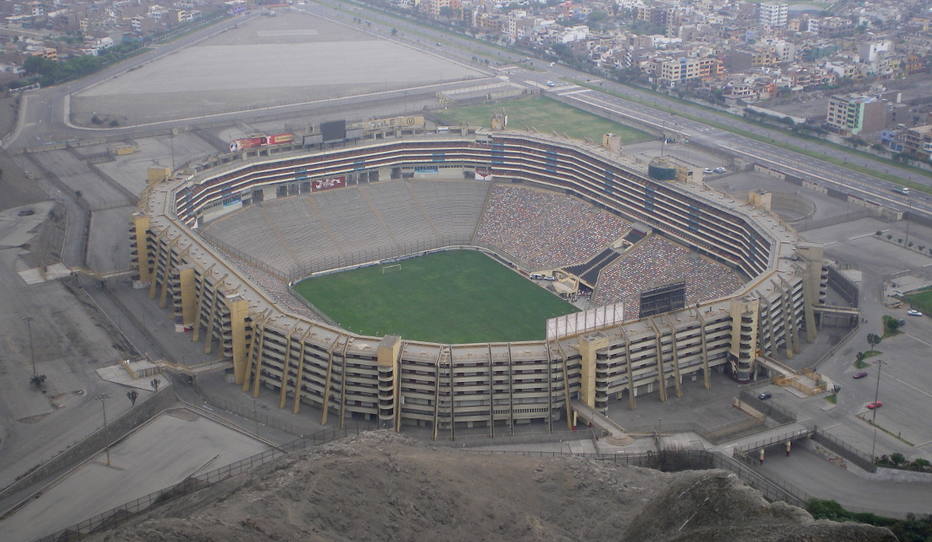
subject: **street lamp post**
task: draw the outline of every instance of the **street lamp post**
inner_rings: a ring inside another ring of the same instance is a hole
[[[875,452],[877,432],[876,420],[877,408],[875,407],[872,411],[872,418],[871,422],[873,426],[873,436],[871,456],[872,462],[873,463],[875,459]],[[881,372],[883,364],[883,360],[877,360],[878,366],[877,379],[875,389],[874,403],[877,403],[879,398],[879,388]]]

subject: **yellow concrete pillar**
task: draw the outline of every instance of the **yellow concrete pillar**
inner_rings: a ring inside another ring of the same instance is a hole
[[[596,366],[597,350],[608,347],[608,341],[606,337],[599,335],[581,336],[577,346],[581,356],[581,371],[580,400],[589,407],[595,409],[596,407],[595,399],[596,385]]]
[[[227,300],[227,305],[230,315],[230,321],[232,337],[232,345],[235,383],[242,384],[245,376],[247,359],[246,330],[246,318],[248,314],[248,304],[244,299],[237,297]],[[254,342],[257,337],[253,337]]]
[[[196,305],[197,301],[195,274],[193,266],[186,265],[179,269],[180,283],[181,306],[182,324],[185,328],[193,326],[195,322]]]
[[[378,413],[380,425],[386,426],[390,424],[395,431],[400,431],[400,408],[398,395],[398,379],[400,356],[402,344],[401,337],[394,335],[388,335],[383,337],[377,349],[378,381],[379,398]]]

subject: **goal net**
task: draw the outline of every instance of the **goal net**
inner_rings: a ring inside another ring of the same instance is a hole
[[[392,272],[401,271],[402,266],[399,262],[398,264],[383,265],[381,269],[383,275]]]

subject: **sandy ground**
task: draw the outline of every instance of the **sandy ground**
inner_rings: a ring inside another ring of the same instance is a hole
[[[194,47],[183,49],[152,63],[92,87],[73,97],[71,108],[74,119],[80,123],[87,122],[94,114],[126,124],[291,103],[396,89],[483,76],[471,68],[347,26],[296,12],[289,12],[278,17],[259,17]]]
[[[133,525],[97,535],[92,540],[226,541],[269,540],[343,541],[420,540],[470,541],[683,540],[768,542],[778,540],[839,541],[896,540],[885,530],[860,525],[814,522],[805,511],[779,503],[771,505],[729,473],[714,471],[663,472],[574,457],[530,457],[519,455],[487,455],[433,448],[381,430],[332,443],[281,463],[263,467],[244,480],[216,486],[181,499]]]

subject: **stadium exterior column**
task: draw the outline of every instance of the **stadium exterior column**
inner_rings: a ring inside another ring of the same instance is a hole
[[[167,294],[169,293],[171,282],[171,278],[174,268],[172,264],[172,256],[173,250],[178,241],[179,236],[169,242],[166,248],[166,256],[165,265],[163,271],[163,279],[161,285],[159,304],[160,308],[165,308],[167,301]]]
[[[553,417],[553,408],[552,404],[553,400],[552,388],[553,376],[553,368],[552,370],[553,358],[549,340],[545,340],[545,346],[547,357],[547,380],[548,384],[547,388],[548,400],[548,418],[547,416],[548,432],[552,433],[553,429],[552,425]]]
[[[703,380],[704,386],[707,390],[711,390],[711,383],[710,370],[708,360],[708,351],[706,337],[706,323],[700,309],[697,307],[695,313],[700,322],[700,334],[703,370]]]
[[[788,290],[788,284],[782,281],[778,288],[779,293],[780,291],[782,313],[784,321],[784,331],[785,351],[787,359],[792,359],[795,353],[794,346],[794,336],[795,332],[793,323],[792,312],[792,304],[790,292]]]
[[[511,435],[513,436],[515,432],[514,411],[514,379],[513,377],[514,373],[512,356],[511,343],[507,343],[508,366],[509,386],[509,423]],[[438,376],[438,382],[439,380],[439,374]]]
[[[571,403],[571,398],[570,385],[568,375],[567,356],[562,344],[559,340],[555,343],[560,353],[562,369],[564,389],[564,405],[567,428],[571,430],[574,428],[574,412]]]
[[[820,301],[824,266],[824,246],[812,244],[799,244],[797,250],[805,261],[806,267],[804,282],[804,314],[807,342],[811,343],[816,339],[817,331],[813,306]]]
[[[654,331],[655,337],[655,347],[657,370],[657,379],[659,386],[659,397],[662,402],[667,401],[666,378],[664,367],[662,341],[662,336],[652,316],[648,318],[648,323]]]
[[[181,301],[181,314],[182,326],[186,329],[194,324],[195,309],[197,298],[196,294],[195,273],[193,266],[189,265],[183,265],[179,270],[180,289]]]
[[[675,392],[677,397],[682,397],[681,379],[680,368],[678,356],[678,348],[676,336],[677,330],[675,324],[671,323],[668,317],[664,314],[664,319],[666,323],[670,328],[671,346],[673,357],[673,361],[675,384]]]
[[[621,332],[625,347],[625,354],[628,383],[628,395],[629,409],[633,410],[636,409],[636,397],[635,392],[636,388],[634,383],[633,366],[630,353],[630,341],[622,326],[617,327]]]
[[[345,424],[346,394],[347,394],[347,365],[346,356],[348,347],[352,340],[348,335],[343,345],[341,353],[341,372],[342,376],[341,387],[340,423],[340,428],[343,429]]]
[[[149,248],[147,244],[147,234],[150,224],[150,218],[147,216],[136,214],[132,217],[133,236],[133,240],[135,244],[135,261],[137,268],[139,283],[144,284],[151,282],[151,272],[149,266]]]
[[[232,337],[232,345],[234,372],[234,381],[241,384],[246,371],[247,355],[246,341],[245,337],[246,333],[246,318],[248,314],[248,303],[239,296],[227,300],[227,307],[229,311],[230,324]]]
[[[295,380],[293,396],[293,403],[292,410],[294,414],[298,414],[300,410],[302,387],[304,365],[306,356],[306,341],[311,332],[312,328],[309,328],[300,339],[301,344],[300,355]],[[322,409],[326,412],[327,402],[323,400],[322,405]],[[328,383],[329,381],[329,367],[328,365]]]
[[[491,346],[491,342],[487,344],[488,360],[489,406],[489,434],[490,438],[494,438],[494,425],[495,421],[494,414],[495,401],[494,396],[494,364]]]
[[[732,299],[730,306],[732,323],[730,353],[736,361],[736,378],[740,381],[750,380],[758,354],[758,327],[760,308],[760,300],[756,298]]]
[[[399,360],[402,344],[401,337],[394,335],[386,335],[382,340],[377,348],[376,358],[378,375],[378,416],[380,426],[391,422],[396,431],[395,416],[397,399],[395,391],[397,389]]]
[[[264,315],[261,319],[253,321],[252,328],[252,339],[249,346],[245,371],[241,382],[234,382],[242,386],[242,391],[247,393],[252,370],[256,367],[256,359],[261,356],[262,343],[264,339],[264,325],[267,318]]]
[[[208,317],[207,325],[205,331],[205,340],[203,352],[207,354],[211,353],[213,348],[214,330],[214,326],[218,303],[219,298],[224,295],[220,289],[220,280],[215,285],[211,298],[210,305],[210,311]]]
[[[291,358],[293,335],[298,332],[296,328],[292,328],[287,336],[285,354],[282,366],[282,375],[280,385],[279,409],[284,409],[286,402],[287,388],[290,374]]]
[[[200,338],[201,328],[201,317],[204,301],[204,295],[207,288],[206,284],[213,265],[211,265],[201,273],[201,278],[200,282],[196,287],[196,305],[194,317],[194,327],[192,331],[192,342],[198,342]]]
[[[608,347],[608,340],[605,336],[598,334],[579,337],[578,347],[581,357],[580,361],[581,367],[581,380],[580,397],[583,403],[595,410],[596,406],[595,396],[596,394],[596,373],[597,351]]]
[[[343,335],[338,335],[329,346],[328,353],[328,362],[324,385],[324,390],[322,400],[321,425],[326,425],[328,420],[330,396],[332,387],[332,375],[334,351]],[[293,410],[296,415],[300,409],[299,400],[300,390],[296,390],[296,401]],[[303,371],[303,363],[299,368],[299,376]]]
[[[155,236],[155,245],[153,251],[153,263],[151,277],[148,294],[150,299],[154,299],[156,294],[156,289],[158,285],[158,273],[160,266],[160,262],[164,260],[161,256],[163,251],[162,245],[163,247],[162,239],[165,237],[167,230],[163,230]],[[164,268],[162,273],[163,281],[167,279]]]

